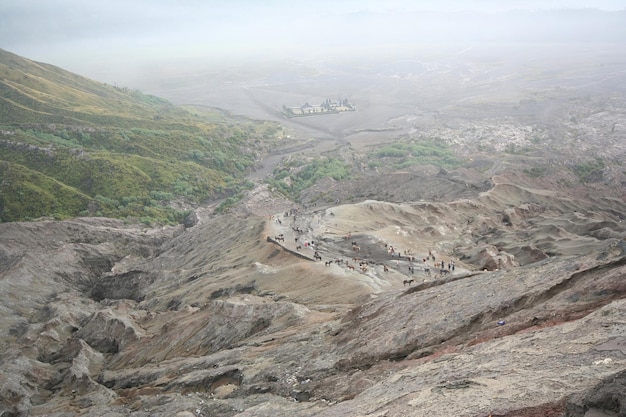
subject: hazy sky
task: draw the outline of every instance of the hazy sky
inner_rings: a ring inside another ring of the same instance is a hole
[[[500,38],[514,41],[522,33],[534,35],[534,41],[544,36],[558,40],[587,36],[587,32],[606,40],[626,40],[626,0],[441,0],[437,1],[405,0],[313,0],[309,1],[279,0],[176,0],[0,0],[0,47],[28,58],[53,64],[108,83],[126,68],[134,68],[164,61],[222,60],[255,55],[290,54],[355,47],[362,44],[383,46],[392,43],[460,42],[469,39],[493,41]],[[560,26],[542,15],[550,15],[549,10],[588,9],[604,15],[610,12],[616,15],[609,25],[594,26],[593,20],[571,16],[566,24]]]

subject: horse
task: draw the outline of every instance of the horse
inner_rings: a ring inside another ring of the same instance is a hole
[[[411,285],[414,281],[413,279],[408,279],[410,280],[405,280],[403,281],[403,285],[406,286],[408,284],[410,287]]]

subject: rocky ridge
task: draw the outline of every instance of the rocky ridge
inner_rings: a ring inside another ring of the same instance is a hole
[[[399,415],[492,416],[623,415],[623,371],[626,365],[625,275],[624,201],[606,194],[593,200],[573,199],[557,191],[497,175],[490,190],[446,202],[418,201],[399,204],[373,200],[333,206],[297,208],[260,185],[235,212],[217,216],[199,209],[196,226],[153,229],[106,219],[1,224],[0,248],[3,321],[0,381],[1,415],[170,416],[395,416]],[[445,273],[436,268],[430,254],[443,261]],[[285,241],[267,242],[282,234]]]

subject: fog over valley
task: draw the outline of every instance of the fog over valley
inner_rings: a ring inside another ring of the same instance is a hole
[[[4,18],[0,38],[7,49],[31,58],[60,66],[99,81],[164,97],[178,104],[205,105],[256,118],[282,120],[281,107],[316,102],[332,97],[348,97],[360,105],[358,114],[344,115],[339,122],[332,118],[301,122],[343,137],[350,130],[381,128],[390,119],[419,111],[445,111],[453,103],[470,101],[493,95],[494,82],[498,85],[498,101],[512,102],[529,99],[540,90],[548,88],[576,89],[581,95],[617,91],[623,88],[626,35],[626,11],[622,2],[523,1],[371,2],[315,2],[299,5],[275,0],[261,5],[254,2],[182,2],[174,6],[166,2],[92,3],[65,1],[54,3],[31,1],[1,5]]]
[[[3,21],[0,31],[0,42],[5,49],[33,59],[53,64],[103,82],[143,89],[146,77],[156,84],[161,80],[166,86],[169,78],[209,69],[227,70],[232,65],[243,66],[248,72],[267,62],[303,61],[309,64],[324,60],[364,59],[383,62],[392,59],[417,59],[426,51],[425,59],[433,59],[429,52],[458,53],[462,51],[471,58],[470,48],[488,49],[494,47],[494,59],[516,56],[518,47],[522,47],[520,61],[535,47],[553,47],[548,53],[553,56],[563,47],[569,50],[575,44],[580,56],[604,43],[619,47],[626,41],[625,8],[621,1],[443,1],[439,2],[405,1],[380,2],[368,1],[349,1],[333,2],[324,0],[297,5],[287,1],[272,1],[261,4],[252,1],[214,2],[184,1],[173,5],[167,1],[99,2],[88,3],[71,0],[52,2],[28,0],[19,2],[6,2],[0,5]]]

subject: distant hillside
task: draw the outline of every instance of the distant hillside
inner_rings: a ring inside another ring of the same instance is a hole
[[[18,221],[48,216],[66,218],[81,215],[105,215],[111,217],[132,217],[169,223],[181,221],[187,213],[177,209],[218,196],[230,196],[247,185],[243,179],[263,149],[271,145],[278,128],[270,123],[235,120],[218,111],[179,108],[163,99],[136,91],[96,82],[51,65],[31,61],[0,49],[0,221]]]

